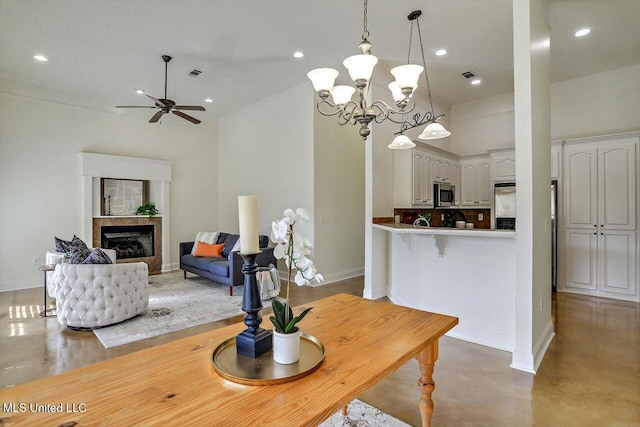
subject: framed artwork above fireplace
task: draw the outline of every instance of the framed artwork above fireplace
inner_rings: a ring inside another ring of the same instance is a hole
[[[146,182],[142,180],[101,178],[101,216],[120,216],[135,215],[137,208],[146,202]]]

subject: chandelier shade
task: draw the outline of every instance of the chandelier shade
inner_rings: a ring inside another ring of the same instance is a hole
[[[338,77],[339,73],[337,70],[330,68],[320,68],[310,71],[307,75],[311,81],[314,87],[317,92],[325,91],[329,91],[333,88],[335,80]]]
[[[393,149],[408,149],[413,148],[417,145],[411,141],[406,135],[401,134],[396,136],[393,140],[388,146],[388,148]]]
[[[451,132],[445,129],[440,123],[433,121],[425,127],[423,131],[418,137],[419,139],[428,140],[434,139],[438,139],[450,136]]]
[[[331,90],[331,95],[335,104],[338,106],[342,106],[346,104],[350,101],[352,96],[356,89],[354,87],[345,85],[336,85]]]
[[[403,94],[402,90],[395,80],[394,82],[389,83],[388,88],[391,92],[395,102],[398,103],[404,100],[405,99],[405,95]],[[410,98],[413,94],[413,91],[410,96]]]
[[[378,58],[370,54],[357,54],[344,59],[343,64],[348,71],[351,78],[354,82],[358,82],[358,80],[362,80],[369,81],[373,73],[374,68],[378,61]]]
[[[395,67],[390,70],[391,74],[395,77],[397,85],[402,89],[407,88],[416,89],[420,75],[424,69],[424,67],[419,65],[407,64]]]

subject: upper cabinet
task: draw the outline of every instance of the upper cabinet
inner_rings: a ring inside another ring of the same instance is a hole
[[[585,143],[566,146],[564,151],[563,180],[565,184],[565,227],[570,228],[601,228],[624,230],[636,230],[636,177],[637,171],[636,158],[637,142],[632,139],[626,140],[622,139],[605,143]]]
[[[461,171],[461,205],[472,207],[490,207],[491,203],[490,163],[488,154],[479,156],[473,156],[469,158],[462,159],[460,163]]]
[[[516,177],[515,176],[516,172],[515,163],[515,148],[507,148],[509,149],[491,150],[490,154],[491,162],[492,182],[514,182]]]
[[[393,154],[393,193],[394,207],[399,208],[413,207],[430,208],[434,207],[434,182],[450,183],[456,186],[456,205],[459,205],[458,199],[460,190],[460,163],[453,159],[454,155],[448,157],[440,150],[430,150],[419,146],[410,150],[395,150]]]

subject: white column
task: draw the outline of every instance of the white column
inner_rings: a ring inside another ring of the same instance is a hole
[[[91,246],[93,245],[93,180],[91,176],[82,176],[81,187],[81,208],[82,210],[80,218],[82,218],[82,240],[86,242]]]
[[[550,178],[550,56],[548,5],[546,0],[513,0],[514,88],[516,167],[517,194],[516,199],[517,230],[516,247],[516,328],[515,345],[511,367],[535,373],[554,335],[551,320],[551,293]]]
[[[168,272],[172,270],[171,263],[171,230],[170,226],[171,222],[170,209],[171,205],[170,200],[170,181],[161,181],[161,204],[159,209],[162,216],[162,259],[161,272]]]

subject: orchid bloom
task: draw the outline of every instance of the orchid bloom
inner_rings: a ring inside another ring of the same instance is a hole
[[[284,210],[284,218],[272,222],[271,239],[276,245],[274,248],[274,255],[276,259],[284,259],[287,268],[289,272],[289,282],[291,277],[291,273],[293,269],[297,270],[294,280],[298,286],[306,285],[315,279],[319,283],[324,280],[323,276],[318,273],[312,261],[307,257],[311,252],[312,243],[298,233],[294,232],[294,225],[300,220],[307,223],[310,219],[308,212],[302,208],[297,208],[296,210],[288,209]]]

